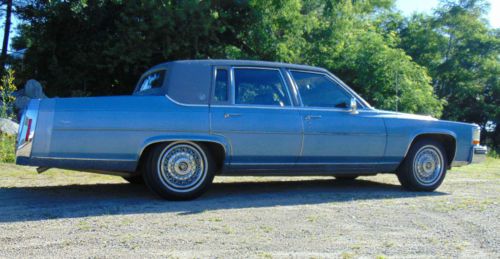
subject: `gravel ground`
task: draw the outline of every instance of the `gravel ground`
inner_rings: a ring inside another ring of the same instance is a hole
[[[76,172],[53,170],[41,175],[34,174],[34,170],[0,163],[0,257],[16,258],[47,257],[176,257],[273,258],[291,257],[298,258],[422,258],[433,257],[500,258],[500,160],[489,160],[484,164],[464,167],[450,171],[444,183],[436,193],[420,193],[403,191],[394,175],[380,175],[373,177],[363,177],[351,182],[337,181],[330,177],[261,178],[255,177],[218,177],[208,193],[196,200],[187,202],[170,202],[161,200],[147,191],[145,187],[127,184],[121,178]]]

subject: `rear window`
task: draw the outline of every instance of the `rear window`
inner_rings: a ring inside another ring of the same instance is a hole
[[[138,91],[139,92],[145,91],[150,89],[159,88],[163,86],[166,71],[165,70],[162,70],[151,73],[144,77],[140,83]]]

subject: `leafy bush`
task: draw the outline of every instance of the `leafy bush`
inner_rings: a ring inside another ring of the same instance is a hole
[[[500,158],[500,154],[494,149],[492,148],[488,150],[488,154],[487,155],[488,157],[497,158],[497,159]]]
[[[16,90],[16,86],[14,84],[14,71],[9,69],[1,79],[0,90],[0,118],[4,118],[11,119],[15,117],[14,106],[15,98],[12,93]],[[15,162],[15,148],[16,136],[9,136],[0,132],[0,162]]]
[[[16,91],[16,87],[14,84],[15,79],[13,70],[10,69],[6,71],[5,75],[3,75],[1,79],[0,90],[0,118],[5,118],[9,119],[14,118],[15,113],[14,112],[14,107],[15,97],[13,96],[13,92]]]
[[[15,148],[16,136],[9,136],[5,134],[0,134],[0,162],[2,162],[11,163],[15,161]]]

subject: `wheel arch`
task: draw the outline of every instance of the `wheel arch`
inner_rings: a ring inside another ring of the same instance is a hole
[[[431,139],[439,142],[443,144],[446,153],[447,159],[447,164],[448,168],[450,168],[453,161],[455,157],[457,144],[456,137],[455,133],[445,130],[433,130],[435,131],[420,132],[415,134],[412,138],[408,145],[403,158],[406,158],[408,154],[410,149],[414,144],[423,139]]]
[[[230,156],[230,146],[225,140],[210,136],[187,136],[183,137],[179,136],[159,136],[157,137],[151,138],[145,141],[142,146],[137,155],[137,171],[139,171],[144,163],[149,153],[156,145],[164,143],[179,142],[191,142],[205,144],[213,156],[217,164],[216,165],[218,169],[221,169],[226,161]]]

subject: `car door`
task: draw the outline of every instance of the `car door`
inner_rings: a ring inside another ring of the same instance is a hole
[[[304,125],[303,150],[298,160],[298,164],[314,164],[337,165],[332,168],[354,168],[381,162],[384,155],[386,140],[386,131],[384,122],[373,109],[359,109],[357,114],[350,113],[350,101],[354,96],[332,77],[325,73],[289,70],[290,74],[298,91],[302,105],[300,112]],[[363,105],[358,99],[358,107]]]
[[[248,67],[215,67],[214,72],[214,78],[212,99],[210,108],[211,128],[211,133],[221,135],[227,139],[231,147],[230,168],[253,169],[288,166],[294,164],[300,152],[302,133],[302,121],[298,110],[293,109],[289,90],[280,70],[276,68]]]

